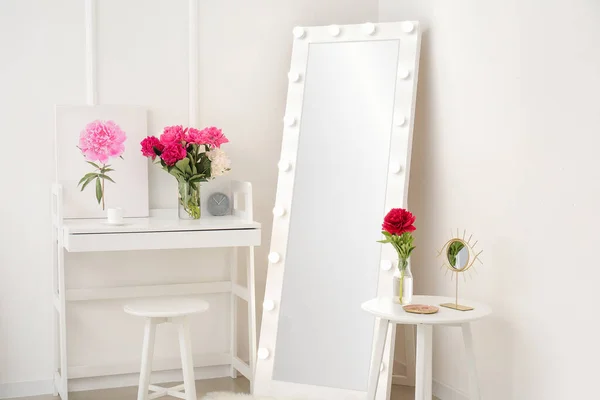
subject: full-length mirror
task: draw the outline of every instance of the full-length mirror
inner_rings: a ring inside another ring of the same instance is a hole
[[[374,329],[374,319],[360,309],[361,303],[378,295],[382,249],[379,243],[381,219],[389,207],[401,205],[405,201],[419,44],[417,26],[413,23],[394,23],[296,29],[288,95],[272,241],[256,377],[256,394],[300,395],[310,398],[361,398],[366,393]]]

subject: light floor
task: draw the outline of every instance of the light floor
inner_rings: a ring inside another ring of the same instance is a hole
[[[198,380],[196,383],[198,398],[202,398],[207,392],[222,391],[229,391],[239,393],[248,393],[248,381],[244,378],[233,379],[229,378],[218,378],[220,379],[202,380]],[[137,393],[137,387],[128,387],[124,388],[110,389],[70,393],[69,400],[132,400],[136,399]],[[414,388],[393,385],[391,400],[405,400],[414,399]],[[20,398],[15,400],[56,400],[60,398],[50,395]],[[172,399],[172,397],[162,397],[165,399]],[[170,386],[167,384],[161,384],[161,386]]]

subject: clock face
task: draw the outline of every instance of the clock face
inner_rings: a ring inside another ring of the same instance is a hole
[[[230,214],[230,201],[228,196],[223,193],[218,192],[210,195],[208,199],[207,208],[210,214],[214,216],[222,216]]]

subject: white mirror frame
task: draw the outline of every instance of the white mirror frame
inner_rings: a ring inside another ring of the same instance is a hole
[[[390,162],[385,204],[386,213],[391,208],[406,206],[407,200],[418,73],[421,32],[417,21],[405,21],[389,23],[369,23],[354,25],[339,25],[315,27],[296,27],[293,31],[294,40],[288,90],[283,137],[273,224],[257,363],[254,378],[254,395],[300,397],[314,399],[364,400],[366,392],[277,381],[272,380],[279,319],[280,302],[282,294],[289,226],[289,215],[292,205],[297,150],[303,100],[303,79],[307,66],[310,43],[325,43],[392,40],[400,42],[398,60],[397,82],[403,81],[407,84],[396,84],[393,122],[391,122]],[[377,393],[377,400],[389,399],[392,372],[395,331],[395,325],[389,331]],[[392,296],[392,279],[394,268],[386,268],[387,264],[395,266],[396,255],[392,246],[381,246],[381,253],[377,297]]]

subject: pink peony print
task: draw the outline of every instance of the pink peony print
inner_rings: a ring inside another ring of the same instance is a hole
[[[118,157],[122,155],[125,149],[124,143],[126,139],[126,133],[113,121],[103,121],[97,120],[88,124],[80,134],[79,144],[79,148],[82,152],[88,161],[98,161],[105,165],[110,157]]]
[[[165,127],[163,133],[160,137],[160,141],[163,145],[167,146],[173,143],[180,143],[185,140],[185,135],[187,131],[187,127],[185,130],[181,125],[176,125],[178,126],[173,126]]]
[[[172,143],[167,145],[163,151],[160,157],[164,161],[166,165],[171,166],[175,165],[176,162],[188,156],[186,150],[181,143]]]
[[[144,156],[150,158],[155,159],[157,155],[154,149],[156,148],[159,152],[163,151],[165,147],[159,140],[159,139],[153,136],[148,136],[140,143],[142,148],[141,151]]]

